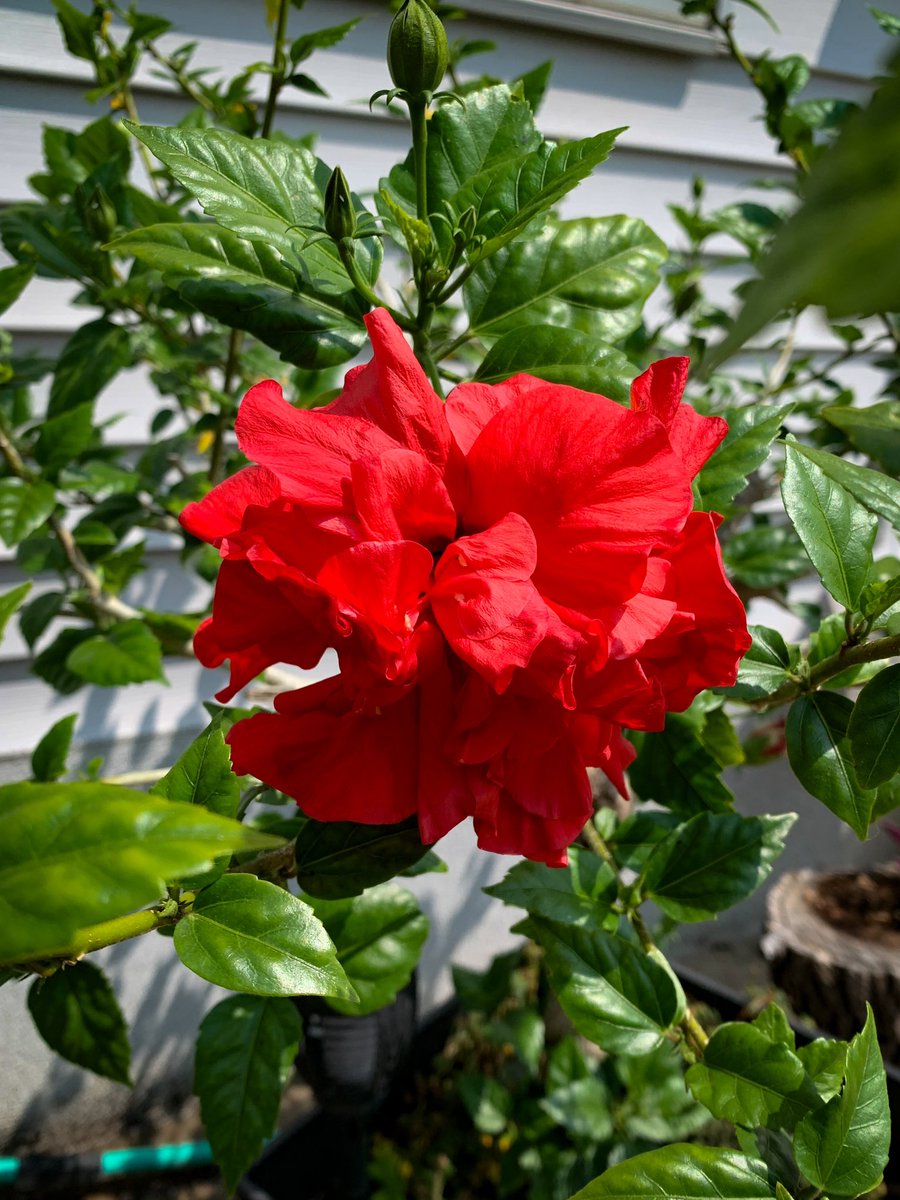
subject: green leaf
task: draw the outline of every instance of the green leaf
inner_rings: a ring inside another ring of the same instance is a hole
[[[202,978],[228,989],[259,996],[290,996],[307,994],[350,998],[355,994],[336,958],[333,943],[308,905],[282,888],[248,874],[228,874],[198,894],[191,912],[177,924],[173,943],[182,962]]]
[[[621,403],[627,403],[635,369],[624,354],[575,329],[531,324],[514,329],[500,338],[488,352],[474,378],[488,384],[497,383],[519,373],[527,373],[548,381],[604,395]]]
[[[785,471],[781,489],[786,510],[827,590],[843,607],[854,610],[867,580],[873,559],[872,553],[877,527],[876,517],[857,502],[851,494],[788,441],[786,445]]]
[[[52,0],[60,24],[67,49],[76,57],[93,62],[97,59],[94,44],[95,21],[92,15],[85,14],[67,0]]]
[[[796,819],[795,815],[748,817],[735,813],[700,813],[670,833],[654,852],[647,865],[644,881],[646,893],[669,915],[683,922],[706,920],[750,895],[766,879],[783,848],[785,838]]]
[[[847,119],[835,144],[822,153],[804,184],[805,201],[779,232],[762,266],[762,277],[747,293],[744,306],[727,340],[713,352],[716,363],[733,352],[784,308],[792,305],[823,304],[832,318],[900,311],[900,229],[895,217],[900,203],[900,126],[895,119],[900,102],[900,74],[896,55],[888,79],[874,94],[867,108]]]
[[[842,1092],[823,1107],[807,1116],[797,1127],[794,1143],[798,1166],[814,1186],[835,1196],[856,1196],[874,1189],[880,1182],[890,1146],[890,1118],[885,1075],[871,1007],[867,1004],[867,1019],[863,1031],[852,1039],[848,1048]]]
[[[576,329],[598,340],[612,342],[628,335],[637,327],[645,301],[658,283],[658,269],[667,256],[665,246],[641,220],[620,216],[595,219],[553,220],[533,236],[524,236],[481,263],[463,287],[464,300],[473,333],[489,337],[499,336],[526,324],[543,324]]]
[[[387,881],[420,861],[428,851],[421,841],[416,819],[393,825],[361,825],[351,822],[324,823],[309,819],[297,837],[295,855],[298,883],[309,895],[325,899],[339,899],[358,895],[367,888]]]
[[[164,679],[160,644],[141,619],[134,619],[120,623],[104,634],[99,634],[81,642],[71,651],[66,660],[66,668],[85,681],[102,686],[115,686]]]
[[[848,734],[848,726],[853,707],[852,701],[837,693],[822,690],[796,698],[789,710],[786,723],[787,754],[791,767],[803,787],[852,828],[861,841],[866,839],[877,791],[863,789],[856,776]]]
[[[216,719],[194,740],[164,777],[155,784],[151,791],[170,800],[200,805],[225,817],[235,817],[240,803],[240,784],[231,767],[230,749],[224,741],[223,721]]]
[[[857,779],[862,788],[873,788],[891,779],[900,768],[900,662],[886,667],[867,683],[858,696],[848,723],[850,746]]]
[[[65,772],[68,755],[78,714],[70,714],[56,722],[42,738],[33,752],[31,759],[31,767],[33,779],[38,782],[54,782]]]
[[[667,714],[665,731],[645,735],[635,761],[629,770],[629,779],[642,800],[654,800],[679,815],[688,817],[703,811],[726,812],[733,806],[733,795],[719,778],[721,767],[709,751],[703,746],[698,733],[689,719],[679,714]]]
[[[613,1126],[609,1091],[596,1075],[571,1082],[561,1088],[551,1091],[538,1102],[541,1109],[574,1138],[592,1141],[604,1141],[613,1137]]]
[[[109,982],[101,970],[86,960],[56,971],[47,978],[36,978],[28,993],[28,1007],[38,1032],[50,1048],[67,1060],[96,1074],[130,1086],[130,1066],[131,1054],[126,1024]]]
[[[741,699],[754,699],[766,697],[775,691],[788,680],[788,672],[795,663],[796,655],[792,655],[779,632],[769,627],[750,625],[748,629],[753,639],[750,647],[740,665],[737,682],[727,693]]]
[[[617,862],[621,867],[640,872],[655,849],[682,820],[672,812],[639,809],[618,826],[608,840]]]
[[[874,620],[880,617],[887,611],[900,603],[900,574],[886,580],[874,580],[867,584],[860,597],[860,611],[866,620]]]
[[[542,946],[552,990],[578,1032],[611,1053],[641,1054],[649,1052],[661,1043],[664,1033],[677,1018],[681,997],[675,982],[667,970],[630,941],[598,929],[571,926],[537,917],[530,917],[516,928]]]
[[[6,312],[18,298],[33,276],[35,266],[31,263],[22,263],[0,270],[0,315]]]
[[[228,851],[266,849],[280,841],[195,807],[175,804],[123,788],[97,783],[18,783],[0,787],[0,962],[32,961],[65,951],[77,929],[116,917],[158,900],[165,892],[166,884],[209,867],[217,856]]]
[[[840,1094],[843,1081],[848,1049],[847,1042],[818,1038],[797,1050],[798,1056],[822,1099],[827,1101]]]
[[[796,1050],[796,1036],[785,1012],[776,1002],[772,1001],[750,1022],[751,1026],[764,1034],[770,1042],[786,1045],[791,1050]]]
[[[48,419],[43,423],[34,450],[34,457],[48,475],[55,475],[62,468],[76,460],[94,439],[93,403],[85,403]]]
[[[52,513],[56,504],[56,493],[51,484],[42,480],[27,482],[17,478],[8,477],[0,480],[0,538],[9,547],[13,547],[38,529]]]
[[[53,418],[94,400],[104,388],[117,374],[132,362],[131,335],[125,327],[114,324],[104,317],[81,326],[67,342],[56,365],[48,403],[47,416]]]
[[[234,328],[246,330],[280,353],[285,360],[312,371],[338,365],[355,356],[367,341],[361,318],[367,307],[350,286],[341,266],[329,259],[321,259],[322,271],[316,275],[296,273],[278,251],[261,242],[250,242],[227,230],[208,225],[175,223],[151,226],[118,238],[114,248],[162,272],[165,282],[200,311]],[[309,250],[314,266],[319,264],[312,254],[324,244],[320,242]]]
[[[523,861],[514,866],[500,883],[483,889],[485,893],[501,900],[504,904],[524,909],[528,912],[557,922],[591,926],[601,923],[617,896],[618,882],[612,869],[591,852],[572,845],[569,851],[569,866],[562,869],[531,861]]]
[[[81,644],[93,636],[93,630],[85,627],[64,628],[51,643],[33,659],[32,670],[34,674],[43,679],[63,695],[71,695],[85,685],[84,679],[70,670],[66,664],[70,653]]]
[[[728,421],[728,432],[724,440],[701,471],[696,483],[699,499],[698,506],[704,510],[728,514],[733,500],[746,486],[748,476],[766,461],[771,443],[778,435],[784,421],[792,410],[793,405],[779,406],[757,404],[728,409],[721,414]]]
[[[896,477],[900,472],[900,416],[896,400],[889,400],[859,408],[844,406],[834,406],[823,409],[821,416],[845,433],[854,447],[880,463],[891,476]]]
[[[762,589],[781,587],[795,578],[809,573],[810,561],[801,543],[791,527],[760,524],[732,535],[723,547],[723,557],[729,574],[751,587]]]
[[[6,626],[11,618],[21,606],[33,586],[30,580],[15,587],[0,597],[0,641],[3,638]]]
[[[290,999],[240,995],[223,1000],[208,1013],[201,1024],[195,1052],[194,1091],[200,1100],[203,1125],[229,1192],[233,1192],[242,1175],[259,1156],[266,1139],[273,1133],[283,1090],[292,1071],[301,1033],[299,1013]]]
[[[873,6],[869,4],[868,9],[880,26],[884,32],[894,36],[900,36],[900,16],[888,12]]]
[[[291,63],[295,68],[300,62],[309,58],[315,50],[331,48],[341,42],[344,38],[359,22],[362,18],[356,18],[339,25],[322,29],[296,38],[289,47],[289,56]]]
[[[521,962],[521,951],[515,950],[494,958],[485,972],[477,972],[455,964],[450,967],[457,999],[465,1010],[491,1014],[510,994],[513,976]]]
[[[512,1097],[508,1090],[498,1081],[485,1075],[462,1072],[455,1077],[455,1085],[476,1129],[483,1134],[496,1135],[501,1134],[508,1124],[512,1111]]]
[[[791,442],[792,449],[819,467],[824,474],[844,488],[869,510],[885,518],[896,530],[900,531],[900,482],[883,473],[853,464],[837,456],[797,442]]]
[[[540,1072],[541,1062],[545,1047],[545,1027],[543,1018],[535,1008],[516,1008],[486,1025],[483,1033],[492,1043],[505,1048],[512,1048],[520,1060],[528,1069],[533,1078],[538,1079]]]
[[[409,982],[428,932],[429,923],[412,894],[395,884],[383,884],[351,899],[312,901],[314,910],[334,942],[338,959],[359,998],[358,1002],[341,999],[330,999],[331,1008],[349,1015],[365,1015],[387,1005]]]
[[[722,706],[708,711],[701,733],[701,739],[704,745],[713,755],[722,768],[743,763],[746,758],[743,748],[731,720]]]
[[[767,1170],[763,1163],[731,1150],[688,1144],[675,1144],[634,1156],[610,1168],[576,1195],[571,1200],[658,1200],[662,1196],[680,1200],[771,1200],[775,1188],[769,1184]]]
[[[689,1068],[685,1079],[693,1095],[716,1117],[739,1125],[760,1126],[769,1125],[790,1130],[809,1112],[820,1105],[820,1099],[799,1058],[788,1046],[772,1042],[761,1030],[745,1023],[727,1023],[719,1027],[711,1037],[701,1060]]]
[[[650,1055],[617,1057],[614,1066],[615,1074],[625,1086],[627,1094],[619,1112],[619,1121],[629,1139],[640,1139],[652,1142],[668,1142],[690,1135],[709,1123],[709,1113],[689,1094],[684,1081],[684,1071],[680,1054],[668,1042]]]

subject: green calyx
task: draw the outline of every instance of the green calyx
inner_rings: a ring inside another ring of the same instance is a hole
[[[391,77],[395,85],[412,97],[430,96],[438,87],[449,65],[449,49],[445,30],[441,21],[424,0],[407,0],[394,18],[389,32],[387,58]]]

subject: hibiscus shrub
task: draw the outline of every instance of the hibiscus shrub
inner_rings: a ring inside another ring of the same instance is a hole
[[[31,599],[27,581],[0,598],[0,620],[17,615],[38,675],[61,693],[159,678],[164,655],[189,654],[230,673],[208,727],[146,794],[101,777],[99,764],[63,783],[74,718],[60,720],[34,750],[31,779],[0,791],[0,983],[32,976],[28,1004],[41,1035],[66,1058],[120,1081],[129,1080],[128,1033],[112,992],[88,952],[160,928],[188,969],[234,993],[204,1019],[196,1051],[196,1088],[215,1155],[232,1188],[271,1130],[300,1027],[290,996],[317,994],[348,1015],[377,1011],[410,981],[428,921],[395,877],[442,866],[431,846],[470,818],[482,850],[523,857],[490,894],[526,914],[518,929],[540,947],[551,990],[576,1031],[625,1063],[675,1046],[688,1065],[686,1107],[734,1124],[740,1151],[677,1143],[636,1155],[625,1145],[581,1196],[856,1196],[879,1184],[890,1142],[885,1083],[872,1017],[854,1040],[798,1047],[780,1009],[706,1033],[644,918],[651,900],[670,922],[705,921],[752,893],[769,874],[795,818],[739,814],[722,770],[784,751],[802,786],[865,839],[871,822],[897,804],[900,563],[876,550],[879,522],[900,528],[896,402],[859,403],[840,378],[843,363],[876,350],[887,398],[898,394],[898,72],[889,73],[862,112],[838,101],[802,101],[803,60],[746,59],[716,0],[685,0],[684,11],[705,13],[761,95],[769,131],[795,167],[800,213],[750,203],[706,213],[698,182],[692,208],[672,207],[690,245],[665,276],[671,312],[653,325],[643,311],[666,261],[666,247],[642,221],[623,216],[561,220],[555,205],[610,154],[621,129],[557,146],[534,123],[549,71],[462,81],[438,14],[422,0],[403,3],[390,30],[388,106],[408,111],[412,148],[367,203],[302,140],[275,130],[282,89],[318,87],[298,66],[351,32],[355,23],[287,37],[288,0],[273,2],[274,57],[224,82],[191,68],[192,47],[161,48],[169,22],[113,4],[87,12],[55,0],[63,35],[114,110],[79,132],[45,130],[46,173],[31,179],[40,199],[0,213],[0,234],[17,264],[0,272],[0,303],[11,304],[33,274],[79,281],[81,301],[103,312],[73,334],[56,363],[0,345],[0,532],[25,572],[56,572],[59,585]],[[185,565],[216,585],[210,613],[168,614],[133,605],[149,530],[180,537]],[[118,370],[141,363],[166,402],[152,418],[153,445],[137,460],[105,442],[94,401]],[[791,353],[792,331],[777,323],[755,373],[719,365],[771,319],[794,321],[807,304],[823,305],[844,347],[824,364]],[[757,281],[736,317],[708,301],[706,240],[729,236]],[[141,125],[131,82],[144,55],[196,106],[176,128]],[[804,620],[808,637],[791,644],[775,629],[747,623],[744,604],[763,597]],[[565,1080],[546,1097],[551,1113],[597,1102],[597,1086]],[[314,668],[329,651],[337,672],[304,688],[292,668]],[[52,371],[47,411],[35,418],[29,387]],[[276,693],[274,711],[233,706],[260,698],[259,677]],[[128,175],[135,147],[150,174],[149,194]],[[252,101],[252,78],[267,78],[265,105]]]

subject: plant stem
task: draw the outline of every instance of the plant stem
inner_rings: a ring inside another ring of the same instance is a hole
[[[228,870],[232,873],[249,873],[265,879],[285,879],[291,877],[296,873],[295,854],[295,846],[293,841],[283,846],[271,851],[266,852],[246,862],[235,865]]]
[[[262,126],[259,133],[262,138],[268,138],[272,130],[279,93],[284,83],[284,57],[283,44],[285,40],[290,0],[279,0],[279,7],[276,22],[272,59],[272,71]]]
[[[88,953],[132,939],[164,926],[175,924],[179,915],[179,904],[170,898],[154,908],[142,910],[79,930],[68,945],[47,956],[37,964],[22,963],[42,976],[52,972],[47,970],[47,964],[52,960],[58,960],[56,965],[76,961]]]
[[[428,140],[426,106],[424,99],[409,99],[409,107],[415,166],[417,215],[419,220],[428,223],[427,175],[427,144]]]
[[[761,713],[794,700],[802,694],[814,691],[823,684],[852,667],[900,655],[900,634],[878,638],[861,644],[842,646],[838,652],[812,667],[807,680],[789,680],[769,696],[757,702],[751,702],[753,708]]]
[[[354,253],[352,239],[346,238],[336,242],[339,255],[347,273],[356,291],[374,307],[380,307],[386,310],[400,327],[408,332],[412,332],[415,328],[413,322],[404,314],[396,310],[379,297],[366,281],[361,272]]]

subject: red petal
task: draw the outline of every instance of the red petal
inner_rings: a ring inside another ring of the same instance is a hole
[[[351,469],[353,496],[357,513],[368,536],[378,540],[411,540],[430,546],[444,544],[455,535],[457,518],[446,487],[437,469],[419,454],[399,447],[375,458],[353,463]]]
[[[442,402],[434,391],[417,359],[398,326],[385,309],[375,309],[364,317],[375,354],[369,363],[348,373],[342,393],[325,411],[371,422],[401,445],[420,454],[440,468],[446,463],[451,439]]]
[[[523,395],[520,403],[503,408],[485,427],[467,456],[472,493],[464,522],[468,527],[486,527],[507,512],[520,513],[533,528],[539,549],[535,584],[549,600],[589,613],[599,606],[623,600],[639,591],[650,549],[674,541],[692,507],[690,480],[669,446],[666,431],[652,415],[633,413],[604,398],[558,385],[540,384]]]
[[[238,774],[248,773],[293,797],[308,815],[320,821],[351,821],[367,824],[392,824],[406,819],[417,810],[417,757],[411,750],[417,740],[416,697],[412,696],[372,713],[335,713],[328,705],[296,715],[261,714],[235,724],[228,736],[234,768]]]
[[[690,404],[680,402],[686,384],[690,360],[684,357],[671,357],[654,363],[633,382],[631,390],[631,406],[634,411],[652,413],[666,426],[672,448],[693,478],[725,437],[729,426],[722,418],[701,416]]]
[[[240,448],[252,460],[268,468],[278,476],[285,493],[309,505],[339,512],[345,508],[345,485],[349,481],[351,461],[374,456],[396,447],[396,442],[370,422],[323,411],[304,411],[296,409],[284,399],[280,385],[269,379],[250,389],[239,408],[236,427]]]
[[[250,506],[265,506],[280,496],[281,488],[277,477],[265,468],[252,466],[233,475],[214,488],[203,500],[187,505],[179,519],[183,527],[194,536],[216,546],[224,537],[240,529],[245,511]]]

